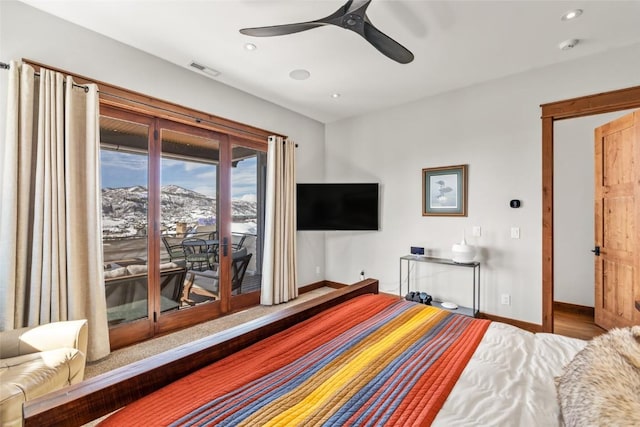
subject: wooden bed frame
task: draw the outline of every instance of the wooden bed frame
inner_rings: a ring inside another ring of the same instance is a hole
[[[114,370],[25,403],[23,408],[25,426],[79,426],[106,415],[191,373],[265,338],[303,321],[329,308],[360,295],[371,293],[378,294],[378,280],[368,279],[311,300],[212,335]]]

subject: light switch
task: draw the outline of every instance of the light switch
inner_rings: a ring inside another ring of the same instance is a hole
[[[520,237],[520,228],[518,227],[511,227],[511,238],[514,239],[519,239]]]
[[[474,226],[472,230],[472,235],[475,237],[480,237],[481,235],[481,227],[479,226]]]

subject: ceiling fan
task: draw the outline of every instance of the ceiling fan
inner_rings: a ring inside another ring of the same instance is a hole
[[[405,65],[414,59],[414,55],[406,48],[377,29],[370,21],[366,14],[366,10],[372,0],[349,0],[333,14],[317,20],[305,22],[271,26],[240,29],[241,34],[258,37],[266,37],[283,35],[295,33],[327,25],[335,25],[353,31],[361,36],[386,56]]]

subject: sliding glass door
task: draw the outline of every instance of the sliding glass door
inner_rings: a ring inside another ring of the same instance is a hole
[[[117,348],[130,342],[130,338],[143,339],[153,336],[153,324],[149,309],[152,301],[149,297],[149,278],[147,268],[149,256],[149,208],[150,204],[149,183],[150,172],[149,151],[153,143],[153,133],[154,119],[108,109],[108,115],[102,115],[100,120],[102,221],[104,269],[104,285],[107,307],[107,316],[111,333],[111,347]]]
[[[228,167],[221,163],[221,155],[228,150],[227,135],[164,120],[158,120],[158,128],[161,142],[160,165],[160,238],[162,242],[159,263],[161,285],[164,273],[181,267],[185,273],[184,279],[175,281],[178,289],[170,288],[177,293],[180,304],[176,310],[189,312],[171,316],[170,310],[162,310],[159,325],[161,330],[174,328],[175,324],[194,323],[214,317],[224,312],[221,286],[227,279],[220,264],[225,261],[220,254],[221,232],[224,220],[225,200],[220,184],[221,176]],[[161,290],[160,301],[170,298],[170,292]]]
[[[262,227],[264,192],[265,156],[261,145],[186,124],[102,107],[101,136],[103,235],[105,267],[105,283],[112,350],[155,335],[204,321],[259,302],[262,256]]]
[[[231,248],[232,252],[231,267],[231,289],[232,307],[241,306],[258,302],[262,276],[263,230],[265,182],[266,176],[266,153],[245,142],[241,144],[234,141],[231,150]]]

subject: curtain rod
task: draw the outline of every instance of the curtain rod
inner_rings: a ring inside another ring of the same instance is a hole
[[[86,94],[89,90],[88,86],[84,85],[80,85],[75,83],[72,83],[73,87],[79,88],[83,89]],[[0,62],[0,68],[8,70],[10,69],[10,64],[7,64],[3,62]],[[40,73],[38,72],[34,72],[35,76],[39,77]],[[66,84],[66,81],[64,81],[63,84]]]
[[[193,116],[188,114],[179,112],[166,108],[156,106],[140,101],[127,98],[122,96],[99,90],[98,92],[105,95],[152,108],[158,110],[180,115],[187,118],[192,119],[197,123],[208,123],[216,126],[217,127],[223,127],[227,129],[240,132],[244,134],[249,134],[260,137],[264,135],[257,133],[248,131],[244,129],[240,129],[230,126]],[[9,70],[11,65],[0,61],[0,68]],[[87,86],[74,83],[74,87],[83,88],[87,93],[89,89]],[[41,76],[37,71],[34,75]]]

